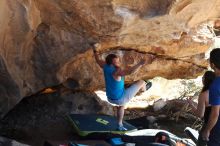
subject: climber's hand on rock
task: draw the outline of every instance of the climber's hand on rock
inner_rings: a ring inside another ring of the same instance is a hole
[[[147,63],[146,59],[141,59],[139,63],[141,65],[143,65]]]
[[[90,45],[92,50],[93,50],[94,53],[97,53],[96,46],[98,44],[92,43]]]
[[[149,56],[148,63],[152,63],[156,58],[155,55],[150,54]]]

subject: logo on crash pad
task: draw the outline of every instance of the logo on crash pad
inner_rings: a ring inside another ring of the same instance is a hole
[[[97,117],[96,122],[100,123],[104,125],[107,125],[109,122],[103,119],[99,118],[98,119]]]

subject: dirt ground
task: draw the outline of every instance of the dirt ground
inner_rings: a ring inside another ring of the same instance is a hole
[[[125,114],[125,120],[126,120],[140,129],[148,129],[146,128],[155,129],[161,129],[166,130],[180,137],[188,138],[186,137],[188,136],[184,133],[184,129],[187,127],[191,127],[195,129],[199,130],[201,125],[201,120],[196,117],[191,113],[191,109],[186,106],[184,102],[176,100],[174,101],[170,101],[171,103],[166,106],[159,111],[155,112],[152,106],[147,107],[149,108],[141,109],[126,109]],[[175,103],[174,105],[173,102],[180,102],[180,104]]]

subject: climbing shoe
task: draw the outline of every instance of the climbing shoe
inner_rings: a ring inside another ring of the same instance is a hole
[[[117,129],[119,131],[127,131],[127,127],[126,129],[123,125],[119,125]]]
[[[147,83],[145,80],[146,84],[146,90],[150,89],[152,86],[152,82],[147,81]]]

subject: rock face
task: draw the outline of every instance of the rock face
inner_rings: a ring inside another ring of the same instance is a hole
[[[192,78],[198,76],[207,68],[207,64],[204,53],[207,51],[212,42],[213,34],[207,26],[212,27],[219,16],[220,8],[220,2],[215,0],[168,0],[165,2],[162,0],[141,0],[137,1],[129,0],[64,0],[60,1],[50,0],[1,0],[0,3],[0,68],[0,91],[1,95],[0,104],[0,114],[1,118],[7,112],[24,97],[34,94],[45,88],[61,84],[70,79],[77,84],[77,89],[84,91],[92,91],[103,87],[104,83],[101,69],[99,68],[94,59],[90,44],[95,43],[102,59],[108,54],[114,52],[121,56],[124,67],[132,65],[136,63],[142,58],[150,59],[153,55],[153,62],[144,66],[139,72],[126,78],[126,82],[130,82],[142,78],[152,78],[156,76],[161,76],[167,78]]]

